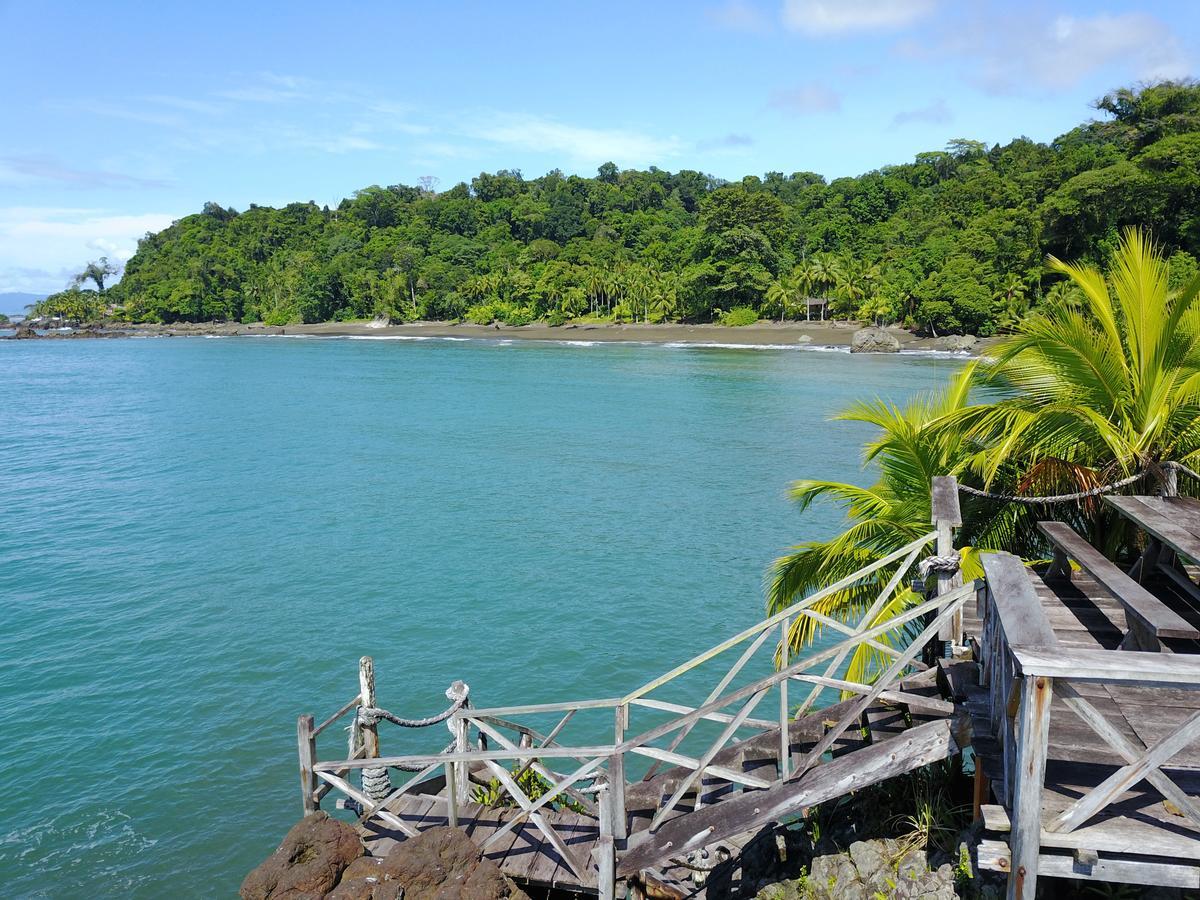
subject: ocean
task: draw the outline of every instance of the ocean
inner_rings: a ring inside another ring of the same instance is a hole
[[[324,718],[357,692],[357,659],[375,657],[380,704],[403,716],[441,711],[450,681],[467,680],[476,706],[618,695],[763,616],[763,572],[786,546],[833,533],[841,513],[824,506],[799,515],[785,495],[790,481],[804,477],[868,482],[859,450],[870,428],[829,419],[856,398],[899,399],[942,384],[962,361],[928,355],[860,356],[825,351],[615,344],[265,337],[2,342],[0,348],[0,880],[6,897],[233,897],[245,873],[269,854],[300,814],[294,723],[301,712]],[[432,734],[380,727],[385,753],[428,752],[446,744],[445,725]],[[344,756],[344,733],[337,726],[322,737],[321,758]]]

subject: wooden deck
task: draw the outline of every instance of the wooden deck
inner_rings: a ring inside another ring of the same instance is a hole
[[[1041,831],[1041,874],[1200,889],[1200,825],[1184,815],[1147,781],[1136,782],[1083,824],[1068,833]],[[1086,572],[1074,571],[1067,577],[1049,577],[1026,568],[1026,576],[1059,647],[1115,653],[1130,632],[1130,616],[1115,594]],[[1070,708],[1067,697],[1055,695],[1050,706],[1046,766],[1041,795],[1041,822],[1051,822],[1129,761],[1097,736],[1097,732]],[[974,662],[957,664],[958,673],[945,679],[971,714],[977,763],[989,783],[991,799],[980,807],[988,834],[979,850],[981,866],[1007,872],[1010,868],[1010,814],[1015,786],[1007,783],[1003,746],[991,736],[1004,728],[995,718],[986,689],[979,685],[979,666]],[[1200,691],[1176,687],[1080,681],[1071,685],[1130,746],[1142,752],[1176,732],[1200,709]],[[1200,743],[1193,743],[1174,754],[1162,771],[1189,796],[1200,794]],[[1165,639],[1162,651],[1189,654],[1200,651],[1195,640]],[[963,631],[975,637],[983,632],[983,621],[968,608]],[[1154,591],[1176,604],[1173,593]],[[1192,613],[1184,606],[1179,610],[1189,619]]]

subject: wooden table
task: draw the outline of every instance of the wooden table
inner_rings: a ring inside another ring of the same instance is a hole
[[[1193,597],[1200,600],[1200,589],[1195,582],[1177,563],[1179,557],[1200,565],[1200,500],[1183,497],[1123,496],[1105,496],[1105,501],[1148,535],[1151,539],[1146,549],[1130,571],[1130,575],[1142,580],[1154,570],[1165,575]],[[1161,559],[1163,549],[1169,550],[1175,558],[1166,560]]]

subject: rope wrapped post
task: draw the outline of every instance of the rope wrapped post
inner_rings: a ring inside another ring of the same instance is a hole
[[[469,764],[465,762],[457,762],[452,764],[454,779],[454,802],[461,805],[467,804],[470,800]],[[453,715],[447,723],[453,738],[455,752],[467,752],[471,750],[469,739],[469,720],[463,716]],[[446,692],[447,697],[460,705],[459,711],[469,709],[469,685],[461,681],[455,681]]]
[[[937,535],[936,556],[943,559],[955,558],[954,566],[931,566],[937,573],[938,582],[937,595],[943,596],[962,586],[962,578],[957,561],[957,554],[954,548],[954,530],[962,525],[957,479],[952,476],[937,476],[932,479],[931,516]],[[954,647],[963,645],[963,623],[961,605],[958,610],[939,630],[938,638],[950,652],[945,655],[952,656]]]
[[[378,717],[369,713],[377,708],[374,661],[371,656],[362,656],[359,662],[359,671],[361,706],[358,712],[358,718],[364,758],[372,759],[380,757],[378,733]],[[368,767],[361,770],[361,781],[363,790],[374,803],[386,798],[392,791],[388,770],[384,767]]]

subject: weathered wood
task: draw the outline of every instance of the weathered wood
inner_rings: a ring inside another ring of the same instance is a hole
[[[892,598],[893,593],[924,548],[924,543],[912,550],[900,564],[861,619],[854,633],[856,636],[871,626],[878,615]],[[846,646],[831,659],[824,673],[825,677],[832,677],[836,675],[840,667],[853,648],[852,644]],[[803,716],[817,700],[821,692],[821,687],[816,684],[797,710],[796,716]]]
[[[696,771],[700,763],[699,759],[663,749],[650,746],[635,745],[628,748],[628,752],[680,766]],[[752,787],[765,788],[770,786],[770,782],[749,774],[718,765],[709,764],[701,770],[706,774]]]
[[[937,536],[932,532],[915,540],[858,571],[818,591],[801,601],[699,654],[668,672],[648,682],[626,695],[622,701],[627,702],[650,692],[758,633],[773,628],[785,619],[862,580],[868,575],[902,558],[916,549],[924,546]]]
[[[365,794],[348,782],[331,772],[323,771],[318,771],[317,776],[355,801],[364,808],[370,807],[374,802]],[[381,810],[375,815],[390,826],[399,830],[410,837],[415,837],[418,831],[391,813]]]
[[[663,808],[659,810],[650,823],[649,830],[655,831],[682,797],[689,791],[696,780],[711,762],[714,756],[721,750],[737,728],[767,693],[765,689],[749,697],[731,723],[727,725],[718,737],[699,759],[696,768],[683,778],[673,794]],[[787,753],[786,728],[783,728],[784,738],[784,748],[785,762]],[[697,806],[701,803],[698,797]]]
[[[459,796],[457,788],[456,763],[444,763],[446,786],[445,792],[448,808],[448,826],[453,827],[458,827],[459,821]]]
[[[364,707],[373,708],[377,707],[375,680],[375,672],[373,658],[369,656],[362,656],[359,663],[360,696]],[[380,755],[377,723],[368,724],[364,722],[360,726],[365,759],[374,759]]]
[[[678,713],[688,713],[694,711],[697,707],[650,698],[644,697],[631,701],[630,705],[662,711]],[[778,727],[776,722],[769,720],[750,717],[744,720],[741,727],[746,728],[764,729],[768,728],[773,729]],[[728,724],[735,716],[723,713],[711,713],[704,716],[704,720],[710,721],[722,724]],[[675,749],[675,746],[668,745],[668,749]]]
[[[931,503],[933,524],[937,533],[936,552],[939,557],[950,557],[954,552],[953,530],[961,526],[962,520],[959,502],[957,480],[952,476],[938,476],[933,478]],[[962,614],[960,609],[943,625],[938,635],[939,640],[958,647],[962,642]],[[961,569],[952,572],[938,571],[938,595],[945,595],[962,585]]]
[[[1041,828],[1042,796],[1046,765],[1053,680],[1040,676],[1024,678],[1021,687],[1018,740],[1013,802],[1014,811],[1011,844],[1013,869],[1008,880],[1007,897],[1011,900],[1032,900],[1036,895]]]
[[[531,749],[524,742],[524,735],[522,741],[524,745],[520,748],[516,747],[498,731],[480,720],[472,720],[481,731],[485,733],[506,749]],[[513,777],[515,783],[522,773],[529,767],[552,783],[556,780],[556,776],[532,756],[523,760],[522,766]],[[570,797],[591,812],[595,812],[595,807],[591,800],[570,787],[571,781],[563,788]],[[599,765],[600,759],[593,759],[589,764]]]
[[[1135,763],[1145,751],[1142,747],[1136,746],[1116,728],[1089,702],[1067,683],[1060,683],[1058,692],[1067,706],[1099,736],[1129,763]],[[1150,768],[1145,776],[1163,795],[1200,826],[1200,807],[1166,775],[1156,768]],[[1065,812],[1045,827],[1050,831],[1070,831],[1082,823],[1083,819],[1077,820],[1074,825],[1069,825],[1069,816]]]
[[[503,785],[510,795],[527,814],[529,818],[543,835],[551,844],[576,875],[581,877],[586,868],[586,864],[575,858],[554,829],[541,812],[532,809],[533,803],[511,777],[510,773],[501,766],[489,760],[484,763],[494,776]]]
[[[1037,527],[1049,540],[1073,559],[1100,584],[1112,593],[1125,609],[1127,616],[1134,618],[1155,638],[1175,638],[1200,639],[1200,632],[1155,596],[1123,572],[1117,566],[1084,540],[1066,523],[1041,521]]]
[[[936,715],[952,715],[955,709],[955,704],[949,701],[908,693],[904,691],[887,689],[878,693],[877,699],[889,703],[906,705],[915,710]],[[871,685],[803,673],[792,676],[793,680],[810,683],[829,688],[861,694],[869,693],[872,689]]]
[[[498,717],[518,715],[529,715],[548,712],[564,712],[571,710],[606,708],[615,707],[623,701],[619,698],[604,698],[606,699],[587,700],[557,703],[548,703],[517,705],[460,710],[452,717]]]
[[[1196,711],[1178,730],[1164,738],[1131,763],[1115,772],[1103,782],[1079,800],[1053,822],[1050,831],[1069,831],[1091,818],[1097,812],[1107,806],[1128,788],[1145,778],[1149,772],[1155,771],[1179,751],[1200,737],[1200,711]]]
[[[626,852],[618,862],[618,878],[655,864],[666,855],[683,856],[690,850],[748,832],[799,810],[907,772],[957,752],[949,722],[942,720],[915,727],[898,738],[868,746],[857,752],[814,768],[798,779],[775,784],[766,790],[733,795],[721,802],[665,823],[659,830]]]
[[[957,479],[953,476],[936,476],[932,478],[931,491],[931,521],[935,526],[940,522],[955,528],[959,527],[963,524]]]
[[[1169,519],[1164,513],[1169,504],[1179,504],[1186,509],[1196,508],[1185,502],[1185,498],[1164,499],[1107,495],[1104,500],[1144,531],[1166,546],[1195,562],[1200,563],[1200,537]]]
[[[789,717],[788,694],[789,679],[783,679],[778,683],[779,695],[779,746],[778,765],[779,777],[784,780],[789,776],[790,746],[787,724]],[[791,619],[784,619],[781,625],[780,658],[780,668],[787,668],[789,659]],[[701,804],[703,798],[698,796],[697,805]]]
[[[453,768],[453,789],[455,793],[454,797],[456,804],[461,805],[467,803],[470,798],[470,771],[469,764],[463,760],[447,764],[447,771]],[[464,753],[470,751],[469,727],[469,720],[462,717],[452,717],[448,724],[448,728],[453,736],[455,753]],[[469,711],[469,700],[460,711]]]
[[[313,729],[313,737],[317,736],[348,712],[358,706],[361,702],[361,695],[356,695],[329,717]]]
[[[608,757],[608,787],[612,809],[613,835],[616,840],[625,840],[628,836],[628,816],[626,806],[626,792],[627,788],[624,763],[624,756],[620,753],[615,753]]]
[[[520,812],[513,816],[507,824],[498,830],[483,845],[485,849],[521,822],[552,802],[571,785],[584,778],[597,769],[607,760],[603,758],[596,758],[573,772],[552,783],[549,789],[547,790],[527,807],[523,807]]]
[[[1052,650],[1026,647],[1013,648],[1013,655],[1022,674],[1035,674],[1078,681],[1096,681],[1118,684],[1136,684],[1144,686],[1189,687],[1200,689],[1200,655],[1170,654],[1133,651],[1115,653],[1111,651],[1060,646]]]
[[[599,893],[599,900],[615,900],[615,843],[614,812],[611,793],[607,784],[602,783],[599,787],[597,800],[600,812],[599,819],[599,838],[591,854],[597,861],[597,885]]]
[[[1184,888],[1200,888],[1200,867],[1146,860],[1100,859],[1085,871],[1076,865],[1072,857],[1064,855],[1041,854],[1037,862],[1038,874],[1053,877]],[[978,852],[979,865],[982,869],[1008,873],[1012,880],[1009,847],[1002,842],[991,840],[980,841]]]
[[[491,760],[516,760],[528,758],[530,750],[517,748],[513,750],[492,748],[487,750],[474,750],[465,752],[437,753],[403,756],[317,762],[313,768],[319,772],[331,772],[342,768],[353,769],[376,766],[386,767],[449,761],[484,762]],[[610,745],[576,747],[551,747],[537,750],[538,755],[543,758],[585,758],[611,754],[615,748]]]
[[[999,619],[1007,643],[1010,647],[1049,648],[1056,646],[1057,641],[1030,580],[1030,574],[1019,558],[1009,553],[982,553],[982,560],[992,604]]]
[[[313,728],[314,716],[305,714],[298,717],[297,728],[297,737],[303,814],[307,815],[317,810],[319,805],[316,795],[318,781],[313,768],[315,762],[316,750],[315,732]]]
[[[1138,853],[1200,861],[1200,835],[1191,835],[1178,828],[1164,828],[1162,823],[1145,817],[1138,818],[1121,817],[1104,819],[1068,833],[1042,831],[1041,844],[1043,848],[1066,849],[1091,848],[1103,853],[1131,854]],[[982,806],[985,826],[989,831],[1004,833],[1010,831],[1009,817],[1005,809],[998,805]],[[1054,797],[1048,788],[1043,800]]]

